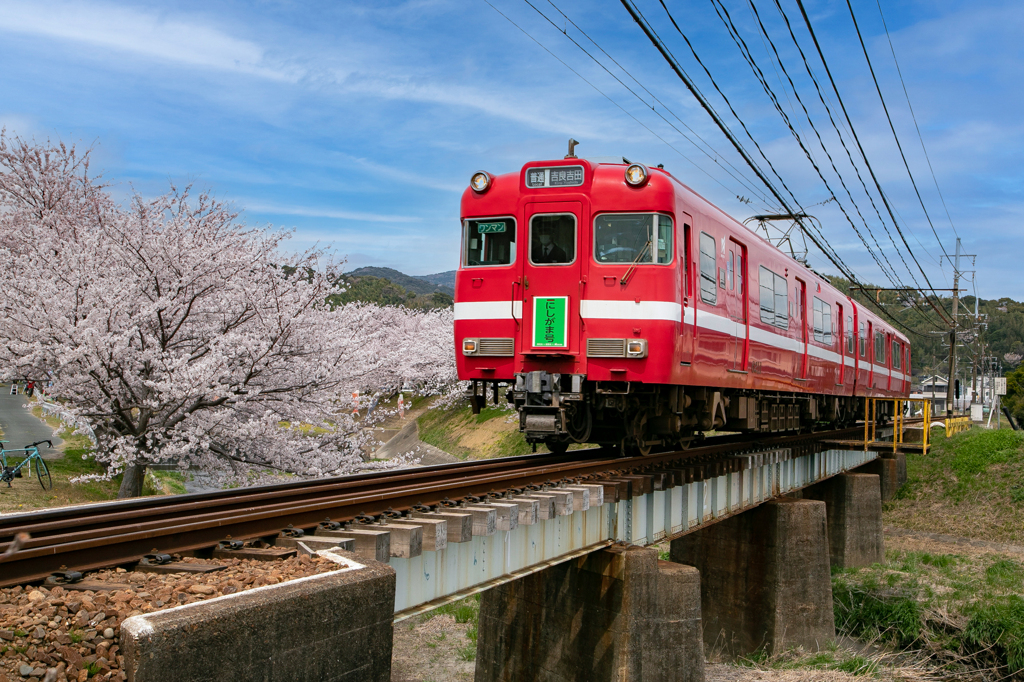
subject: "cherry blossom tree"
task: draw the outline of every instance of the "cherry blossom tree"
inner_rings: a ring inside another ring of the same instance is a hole
[[[363,465],[361,448],[370,437],[365,423],[351,415],[351,392],[393,392],[411,377],[430,390],[455,382],[451,310],[429,312],[355,304],[330,309],[325,300],[335,289],[338,265],[320,248],[293,254],[282,248],[288,233],[246,227],[228,207],[208,196],[175,189],[152,201],[135,194],[126,205],[117,205],[89,170],[89,155],[63,145],[37,144],[0,134],[0,265],[7,278],[0,292],[0,369],[9,378],[27,378],[48,386],[47,394],[96,433],[97,455],[111,473],[125,473],[119,496],[139,495],[146,465],[160,461],[242,475],[253,468],[315,476],[352,471]]]

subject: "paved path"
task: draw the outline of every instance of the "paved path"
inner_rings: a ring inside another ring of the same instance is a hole
[[[55,447],[49,449],[44,443],[39,450],[45,459],[60,459],[64,453],[57,448],[62,441],[53,434],[52,429],[44,422],[33,415],[26,407],[29,399],[24,395],[10,396],[10,384],[0,384],[0,427],[4,434],[0,440],[5,441],[8,448],[20,448],[29,443],[45,439],[51,440]]]

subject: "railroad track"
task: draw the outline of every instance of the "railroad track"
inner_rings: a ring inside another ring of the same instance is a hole
[[[575,450],[561,455],[543,454],[391,471],[218,492],[135,499],[0,516],[0,556],[11,546],[19,532],[30,536],[14,554],[0,562],[0,587],[42,580],[58,570],[71,569],[81,571],[132,563],[153,552],[176,553],[208,549],[226,538],[245,540],[276,537],[286,527],[310,529],[326,519],[338,522],[402,512],[417,505],[446,506],[471,496],[503,495],[510,490],[556,483],[565,480],[598,480],[619,475],[650,473],[682,466],[721,468],[729,457],[751,451],[778,448],[821,449],[823,441],[863,435],[863,426],[834,431],[756,438],[729,436],[708,439],[697,447],[623,459],[604,449]]]

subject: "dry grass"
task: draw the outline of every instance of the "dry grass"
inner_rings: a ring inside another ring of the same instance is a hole
[[[944,438],[940,429],[932,430],[936,445],[927,456],[912,453],[907,455],[909,482],[899,493],[897,499],[885,506],[884,520],[887,525],[903,528],[1024,546],[1024,433],[1005,430],[991,431],[976,428],[949,439]]]

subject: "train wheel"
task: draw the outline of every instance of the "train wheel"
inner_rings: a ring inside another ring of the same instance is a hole
[[[593,424],[593,416],[589,406],[585,404],[581,404],[574,410],[567,423],[568,432],[575,442],[582,443],[587,442],[591,435]]]
[[[569,446],[569,443],[565,441],[546,441],[545,444],[549,451],[555,454],[564,454],[567,450]]]
[[[632,435],[635,441],[635,446],[641,455],[647,456],[651,453],[652,447],[647,441],[647,410],[641,410],[636,416],[633,421]]]

